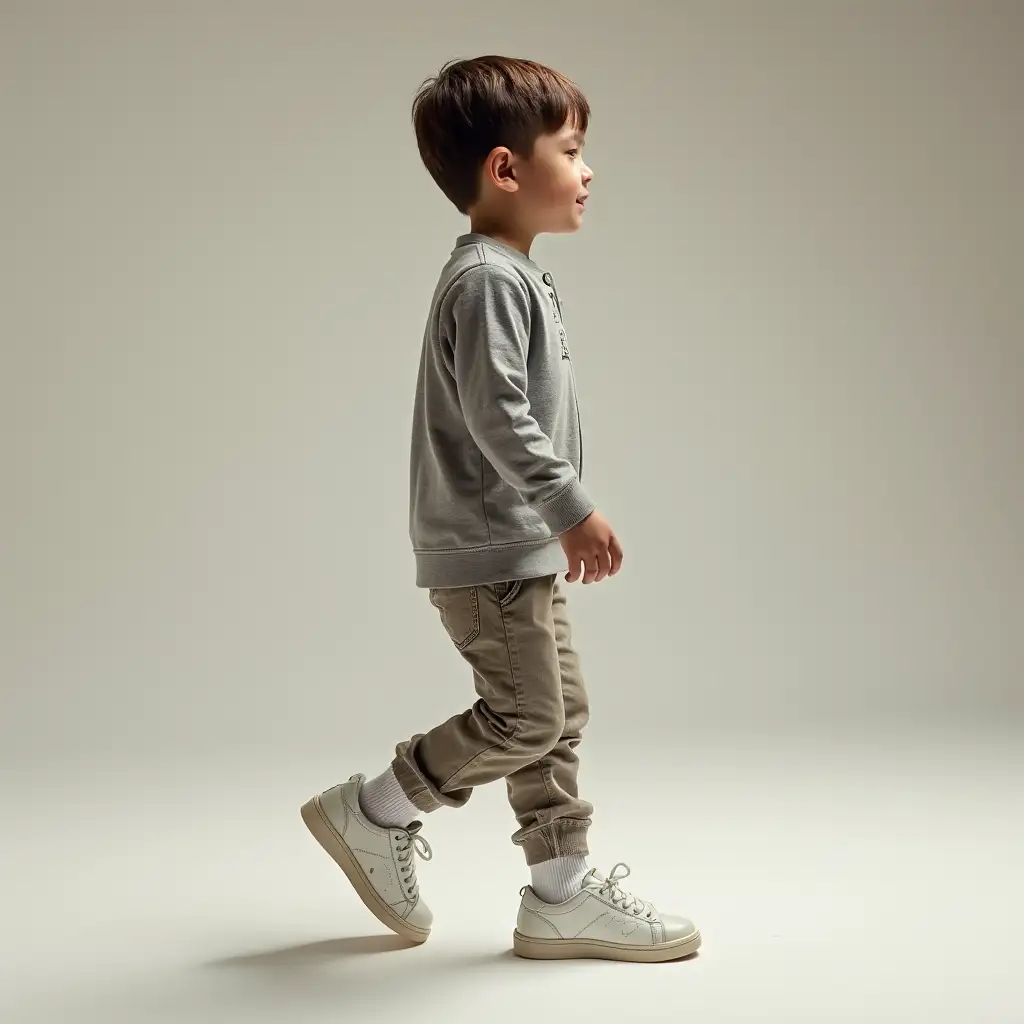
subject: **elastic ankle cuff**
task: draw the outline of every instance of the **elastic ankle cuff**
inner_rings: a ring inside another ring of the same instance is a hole
[[[567,819],[563,818],[525,833],[518,833],[513,838],[513,842],[523,848],[528,867],[560,857],[580,856],[585,857],[590,853],[587,838],[591,819]]]
[[[405,758],[399,755],[395,757],[392,766],[395,776],[408,799],[424,814],[434,812],[444,805],[444,798],[417,772],[413,769]]]

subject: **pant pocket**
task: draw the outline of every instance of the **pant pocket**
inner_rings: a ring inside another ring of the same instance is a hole
[[[523,587],[523,580],[511,580],[513,581],[500,582],[493,585],[500,607],[504,608],[513,602]]]
[[[442,623],[454,645],[461,651],[470,645],[481,633],[478,589],[474,587],[457,588],[432,589],[428,592],[430,601],[439,612]]]

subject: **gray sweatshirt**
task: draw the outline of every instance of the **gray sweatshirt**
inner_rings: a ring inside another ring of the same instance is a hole
[[[461,236],[438,280],[425,329],[412,424],[410,507],[410,534],[416,558],[418,587],[449,588],[536,577],[564,571],[568,565],[557,536],[584,520],[595,508],[581,485],[583,451],[574,376],[558,298],[551,275],[521,253],[481,234]]]

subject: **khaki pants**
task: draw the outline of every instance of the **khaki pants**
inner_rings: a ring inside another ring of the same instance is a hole
[[[443,805],[457,807],[467,802],[474,787],[505,778],[510,803],[520,825],[512,840],[523,848],[530,865],[560,856],[586,854],[592,805],[579,798],[577,783],[578,759],[575,751],[590,712],[578,658],[572,646],[565,599],[554,575],[525,581],[430,591],[430,596],[451,639],[473,671],[478,698],[472,708],[398,746],[393,768],[405,793],[420,810],[428,813]]]

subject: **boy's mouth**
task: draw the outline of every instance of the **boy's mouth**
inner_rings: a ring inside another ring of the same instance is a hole
[[[576,204],[582,208],[584,207],[585,202],[589,195],[585,195],[576,199]]]

